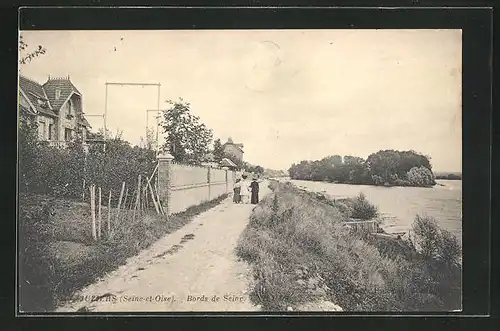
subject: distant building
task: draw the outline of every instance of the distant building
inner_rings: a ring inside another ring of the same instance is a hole
[[[88,131],[91,127],[83,114],[82,94],[78,90],[71,82],[69,76],[64,78],[50,78],[42,85],[24,76],[20,76],[19,81],[19,111],[30,116],[38,123],[39,139],[43,141],[48,141],[52,146],[65,147],[66,143],[74,138],[78,133],[84,142],[87,138]]]
[[[237,160],[242,161],[243,161],[243,152],[244,154],[243,148],[243,144],[239,143],[237,144],[233,142],[232,138],[229,137],[227,142],[222,146],[224,153],[229,156],[229,155],[234,156]]]
[[[238,166],[233,162],[229,159],[227,158],[223,158],[220,163],[220,166],[223,167],[228,167],[229,169],[234,170],[238,169]]]

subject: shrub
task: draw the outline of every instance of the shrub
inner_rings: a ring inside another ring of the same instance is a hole
[[[417,245],[421,255],[427,260],[438,261],[445,264],[451,265],[455,265],[459,263],[461,256],[461,247],[456,237],[448,231],[439,227],[436,220],[431,217],[424,217],[417,215],[413,224],[412,228],[415,239],[415,244]]]
[[[19,121],[18,141],[19,175],[19,190],[22,192],[28,192],[38,183],[37,170],[38,166],[37,161],[37,154],[39,145],[38,142],[37,133],[38,127],[36,121],[32,121],[24,116],[20,116]]]
[[[420,282],[420,286],[438,298],[442,301],[441,307],[451,310],[460,308],[461,294],[461,247],[456,237],[448,231],[439,227],[435,219],[428,217],[422,217],[417,215],[412,227],[414,235],[414,243],[417,247],[422,258],[420,262],[421,278],[425,280]]]
[[[389,178],[390,183],[395,183],[399,178],[397,174],[391,174],[390,173]]]
[[[353,201],[351,208],[351,212],[350,217],[357,219],[369,220],[374,218],[378,216],[378,208],[367,200],[365,195],[361,192]]]
[[[384,183],[384,181],[382,177],[378,175],[372,175],[371,178],[372,178],[372,182],[376,185],[383,185]]]
[[[423,166],[419,166],[421,167],[414,167],[409,170],[407,174],[408,181],[409,181],[411,185],[416,186],[425,186],[423,187],[435,185],[435,181],[433,173],[427,168]]]
[[[47,243],[52,237],[51,225],[48,221],[52,212],[52,207],[50,202],[39,205],[20,204],[19,217],[19,270],[20,290],[19,307],[21,311],[42,310],[51,304],[53,299],[50,284],[47,280],[53,279],[54,269],[47,257],[48,253]]]
[[[51,147],[46,143],[37,141],[36,125],[25,118],[20,122],[19,133],[19,187],[21,192],[31,193],[48,194],[53,196],[69,198],[81,198],[83,191],[88,197],[87,187],[82,187],[85,179],[86,186],[92,182],[101,187],[103,192],[114,191],[113,202],[118,198],[122,182],[125,181],[128,187],[136,185],[138,175],[141,174],[144,178],[151,175],[156,163],[156,156],[154,151],[137,147],[131,147],[127,142],[117,138],[108,140],[105,153],[100,145],[92,145],[86,155],[84,151],[81,142],[77,141],[69,144],[68,148],[62,149]]]

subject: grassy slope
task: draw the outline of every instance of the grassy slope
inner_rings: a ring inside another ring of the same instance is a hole
[[[424,281],[428,276],[427,267],[412,248],[400,242],[396,244],[373,239],[357,237],[342,226],[341,221],[344,216],[337,208],[319,201],[312,196],[290,185],[273,182],[272,186],[274,193],[265,198],[254,211],[249,224],[241,238],[237,249],[239,256],[253,264],[256,285],[251,294],[252,299],[266,310],[279,311],[321,298],[331,301],[349,311],[397,311],[453,309],[461,304],[454,295],[451,299],[443,295],[435,294],[440,290],[446,292],[449,288],[439,289],[437,285]]]
[[[153,212],[149,212],[133,221],[130,215],[122,220],[120,224],[112,225],[116,230],[112,239],[107,239],[106,227],[103,223],[103,240],[96,244],[91,238],[91,218],[88,204],[55,199],[44,196],[24,196],[20,197],[19,235],[20,257],[19,261],[20,287],[20,311],[52,311],[59,301],[66,299],[75,291],[89,284],[125,263],[127,258],[135,255],[166,234],[173,232],[192,220],[194,216],[215,206],[225,199],[227,195],[191,208],[182,213],[170,216],[168,221]],[[107,220],[108,208],[102,207],[103,220]],[[112,208],[112,216],[117,211]]]

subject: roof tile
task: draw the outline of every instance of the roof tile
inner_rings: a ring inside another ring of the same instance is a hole
[[[42,86],[38,83],[33,80],[27,78],[23,76],[19,76],[19,86],[31,103],[36,109],[38,112],[46,114],[50,116],[57,116],[52,110],[49,103],[46,108],[42,106],[39,102],[39,100],[47,100],[45,92]]]
[[[229,159],[227,158],[223,158],[221,161],[221,165],[224,166],[233,167],[237,167],[237,165]]]
[[[49,100],[54,110],[58,111],[69,96],[73,92],[75,92],[81,95],[81,94],[71,82],[68,78],[50,78],[43,86],[43,90],[44,89]],[[61,90],[61,94],[59,98],[60,99],[56,99],[56,90]]]

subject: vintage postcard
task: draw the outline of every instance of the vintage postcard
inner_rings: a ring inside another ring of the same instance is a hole
[[[20,312],[298,312],[441,312],[462,310],[462,30],[349,29],[283,30],[25,30],[19,34],[18,124],[19,140],[19,252],[18,303]]]

